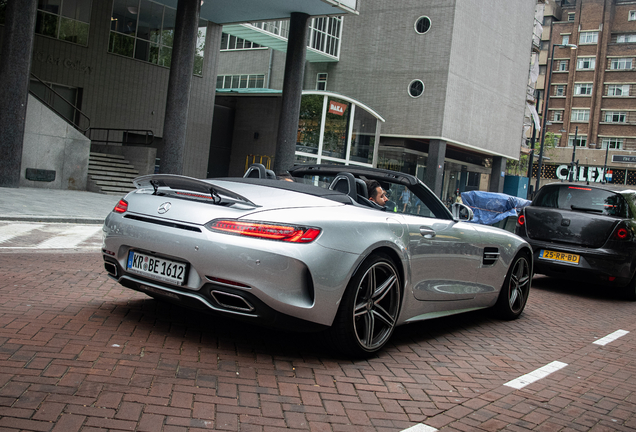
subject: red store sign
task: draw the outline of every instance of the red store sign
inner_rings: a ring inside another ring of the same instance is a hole
[[[329,113],[331,113],[343,116],[347,106],[347,104],[337,102],[333,101],[329,101]]]

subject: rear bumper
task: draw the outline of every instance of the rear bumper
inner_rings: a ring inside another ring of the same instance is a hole
[[[605,249],[589,249],[563,246],[552,243],[536,241],[525,239],[531,244],[533,251],[534,273],[555,277],[562,277],[577,281],[619,287],[625,286],[632,278],[636,269],[634,265],[636,254],[634,250],[617,251]],[[540,258],[540,254],[543,249],[570,254],[580,255],[579,264],[574,264]]]
[[[198,291],[191,291],[175,286],[170,286],[132,274],[126,273],[118,261],[111,257],[104,255],[104,266],[110,277],[118,282],[123,286],[146,294],[155,298],[159,298],[192,310],[197,310],[202,312],[281,329],[292,329],[300,331],[318,331],[327,327],[278,312],[250,292],[219,283],[205,283]]]

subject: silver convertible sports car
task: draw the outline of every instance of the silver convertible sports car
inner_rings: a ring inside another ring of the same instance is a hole
[[[347,356],[365,357],[383,348],[398,325],[490,307],[503,319],[517,319],[526,305],[532,278],[532,251],[528,243],[512,233],[492,227],[467,223],[473,214],[467,206],[455,203],[451,212],[417,177],[386,170],[346,166],[306,165],[293,167],[288,179],[278,179],[261,165],[252,165],[243,178],[200,179],[162,174],[138,177],[134,182],[137,189],[123,197],[106,219],[103,228],[103,255],[106,272],[123,286],[188,307],[266,325],[321,332],[332,345]],[[378,191],[372,180],[379,182],[389,200],[384,207],[369,200],[369,194]]]

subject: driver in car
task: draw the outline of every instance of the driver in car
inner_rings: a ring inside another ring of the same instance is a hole
[[[388,200],[386,193],[378,181],[374,180],[368,180],[367,183],[367,188],[369,200],[383,207],[385,206]]]

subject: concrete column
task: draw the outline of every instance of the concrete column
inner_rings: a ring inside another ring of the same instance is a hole
[[[27,104],[37,8],[37,0],[15,0],[6,2],[5,18],[0,65],[0,81],[2,88],[0,95],[0,187],[11,187],[15,188],[19,186]]]
[[[489,187],[489,192],[503,193],[506,167],[507,162],[506,158],[500,157],[493,157],[492,171],[491,173]]]
[[[294,12],[291,16],[283,84],[281,112],[279,122],[274,165],[274,170],[277,174],[285,171],[293,167],[295,159],[295,151],[297,136],[306,56],[308,37],[309,14]]]
[[[164,121],[163,140],[164,145],[160,163],[160,173],[183,174],[184,164],[184,152],[186,144],[186,138],[190,93],[193,76],[193,69],[198,28],[200,7],[200,0],[178,0],[171,64],[166,102],[166,108]]]
[[[465,192],[468,179],[468,173],[467,168],[466,166],[462,166],[462,171],[461,169],[459,188],[460,193]]]
[[[430,140],[426,172],[425,183],[437,196],[441,198],[443,179],[444,164],[446,147],[446,141],[438,140]]]

